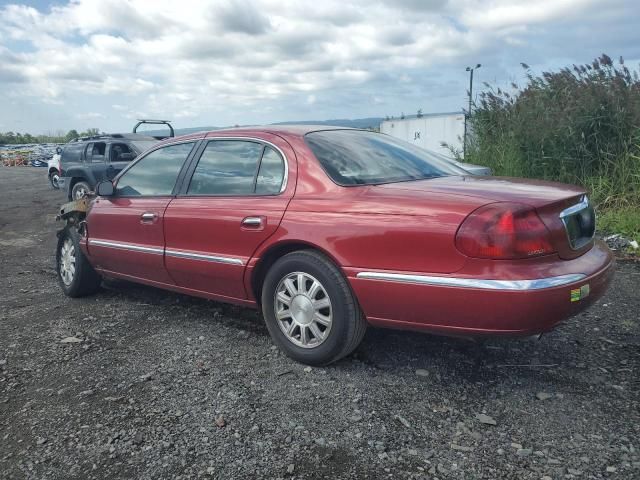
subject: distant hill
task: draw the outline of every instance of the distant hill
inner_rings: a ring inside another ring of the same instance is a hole
[[[203,126],[205,127],[178,128],[174,128],[176,137],[177,136],[204,131],[209,131],[218,130],[226,127]],[[161,129],[145,130],[139,129],[137,133],[148,135],[168,135],[168,129]]]
[[[294,124],[305,125],[325,125],[346,127],[355,128],[360,128],[379,127],[380,123],[385,119],[381,117],[369,117],[371,118],[353,119],[339,119],[325,120],[303,121],[291,121],[274,123],[273,125],[290,125]]]
[[[369,117],[371,118],[353,119],[340,119],[324,120],[302,121],[290,121],[274,123],[271,125],[319,125],[336,126],[354,128],[363,128],[378,127],[384,119],[380,117]],[[217,130],[229,127],[202,126],[204,127],[176,128],[175,131],[176,136],[203,131],[208,131]],[[151,135],[163,135],[167,133],[166,129],[139,131],[141,133]],[[246,127],[251,125],[242,125]]]

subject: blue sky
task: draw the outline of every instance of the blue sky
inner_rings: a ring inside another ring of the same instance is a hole
[[[35,0],[19,3],[0,1],[0,131],[43,133],[95,127],[105,131],[128,131],[137,117],[168,118],[178,127],[268,123],[280,121],[362,117],[460,110],[466,103],[467,65],[482,64],[475,77],[478,89],[485,82],[505,86],[526,80],[520,62],[528,63],[535,72],[577,63],[587,63],[604,52],[615,58],[623,55],[627,64],[637,70],[640,59],[640,22],[636,0],[394,0],[326,0],[319,2],[284,0],[184,0],[180,2],[157,0],[80,0],[51,2]]]

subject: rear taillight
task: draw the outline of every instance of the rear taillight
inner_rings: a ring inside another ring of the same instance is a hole
[[[551,235],[533,208],[528,206],[515,203],[500,202],[484,206],[471,213],[460,226],[456,235],[456,246],[460,252],[470,257],[498,259],[508,259],[525,258],[554,253],[550,240]]]

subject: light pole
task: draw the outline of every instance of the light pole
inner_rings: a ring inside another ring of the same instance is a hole
[[[471,115],[472,103],[473,76],[475,69],[479,69],[482,65],[478,63],[475,67],[466,67],[466,71],[470,73],[469,87],[468,96],[468,110],[465,116],[464,133],[464,142],[463,146],[464,150],[464,154],[466,155],[467,146],[468,142],[468,125],[467,125]]]

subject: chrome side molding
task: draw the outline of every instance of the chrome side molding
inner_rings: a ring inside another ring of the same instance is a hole
[[[208,261],[217,263],[221,263],[237,265],[243,265],[244,263],[241,259],[229,257],[225,257],[193,253],[176,250],[166,249],[165,254],[172,257]]]
[[[580,281],[587,277],[585,274],[570,274],[537,279],[521,280],[479,279],[402,274],[376,272],[359,272],[355,277],[363,279],[378,280],[405,283],[439,286],[495,290],[522,291],[535,290],[556,287]]]
[[[92,245],[124,250],[153,254],[170,256],[174,257],[228,264],[235,265],[244,265],[244,261],[238,258],[201,254],[169,249],[142,246],[131,244],[95,239],[89,239],[88,242],[90,246]]]
[[[107,247],[117,249],[133,251],[154,254],[158,254],[162,255],[164,253],[164,249],[161,248],[147,247],[130,244],[123,243],[119,242],[108,241],[90,238],[88,241],[89,246],[93,245]]]

